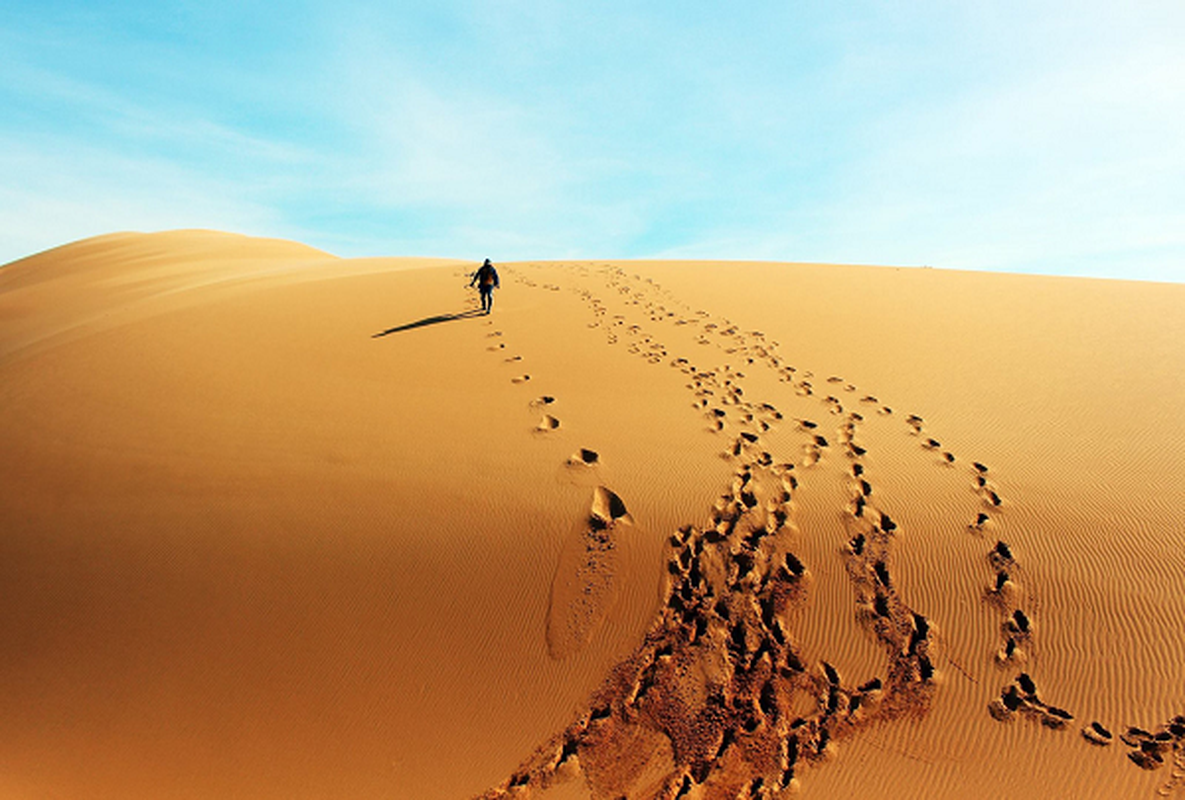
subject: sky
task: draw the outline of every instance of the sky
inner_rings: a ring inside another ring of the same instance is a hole
[[[1178,0],[1014,0],[695,3],[537,0],[410,2],[207,0],[2,0],[0,24],[0,264],[83,237],[116,231],[208,228],[298,240],[342,256],[411,255],[512,260],[649,257],[866,263],[1185,282],[1185,4]]]

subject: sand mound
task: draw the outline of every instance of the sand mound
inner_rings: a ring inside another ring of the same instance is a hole
[[[1142,796],[1175,791],[1185,760],[1185,602],[1175,579],[1185,566],[1180,454],[1185,444],[1183,287],[863,267],[585,262],[505,265],[495,314],[479,316],[466,276],[477,264],[405,259],[341,260],[299,245],[205,232],[114,235],[67,246],[0,268],[0,545],[3,792],[14,795],[179,797],[691,797]]]

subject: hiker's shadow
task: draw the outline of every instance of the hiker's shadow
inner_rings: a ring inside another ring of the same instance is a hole
[[[370,338],[379,338],[391,334],[413,329],[455,320],[467,319],[485,315],[484,311],[477,309],[453,314],[436,315],[424,318],[414,322],[408,323],[374,334]]]

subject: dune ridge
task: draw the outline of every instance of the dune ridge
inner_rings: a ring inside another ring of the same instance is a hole
[[[819,265],[572,262],[501,265],[504,286],[489,318],[460,290],[474,264],[330,259],[298,248],[263,253],[249,271],[231,254],[199,256],[179,287],[165,261],[142,273],[142,306],[102,323],[72,324],[120,300],[116,281],[50,319],[34,306],[0,330],[3,428],[0,507],[16,524],[0,563],[9,593],[3,677],[21,689],[3,701],[4,740],[18,742],[10,785],[62,791],[85,784],[97,795],[203,796],[231,789],[248,796],[564,797],[907,796],[1133,796],[1174,793],[1181,780],[1182,646],[1180,470],[1172,465],[1185,440],[1172,408],[1181,397],[1180,287]],[[150,261],[162,241],[129,239],[107,254],[111,278]],[[0,308],[28,299],[6,274],[0,267]],[[70,250],[41,261],[69,272]],[[81,284],[53,289],[63,299],[80,296]],[[238,756],[219,750],[232,730]]]

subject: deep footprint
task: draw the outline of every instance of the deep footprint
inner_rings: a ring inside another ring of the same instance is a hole
[[[619,553],[617,537],[632,534],[633,522],[620,498],[605,487],[599,486],[594,489],[588,518],[568,539],[561,553],[552,587],[546,634],[549,656],[559,661],[580,652],[590,641],[616,603],[618,591]]]

